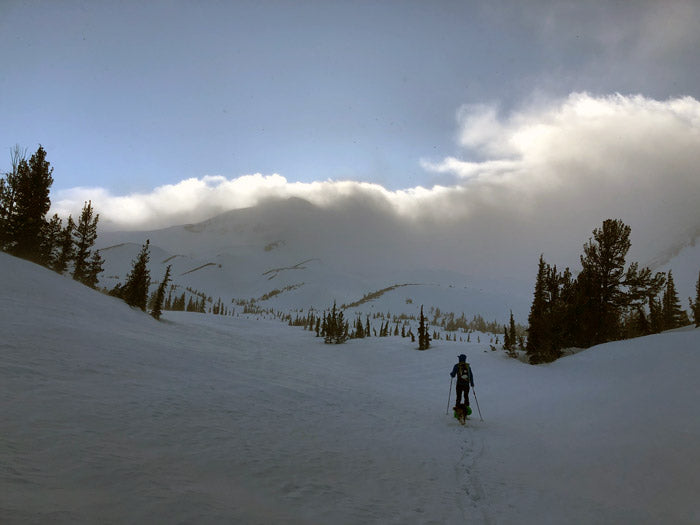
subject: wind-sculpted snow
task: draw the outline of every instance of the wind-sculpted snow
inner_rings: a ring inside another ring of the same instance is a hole
[[[700,519],[696,490],[700,480],[700,421],[696,416],[700,387],[700,330],[688,329],[593,348],[545,366],[532,367],[489,350],[485,333],[481,344],[436,341],[430,351],[418,352],[408,340],[399,337],[360,339],[341,345],[325,345],[314,333],[266,319],[167,312],[162,322],[52,272],[0,253],[0,309],[2,328],[0,374],[0,458],[0,523],[244,523],[248,524],[383,523],[697,523]],[[463,351],[473,367],[483,423],[475,415],[463,428],[446,412],[450,368]]]

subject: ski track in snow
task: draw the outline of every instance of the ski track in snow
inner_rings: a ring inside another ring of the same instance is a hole
[[[419,352],[402,337],[374,338],[327,346],[311,333],[275,321],[168,312],[161,322],[44,269],[0,254],[0,309],[2,328],[0,375],[0,523],[131,523],[362,524],[697,523],[700,517],[695,491],[700,482],[698,445],[700,426],[696,413],[700,390],[700,330],[685,330],[597,347],[546,366],[528,367],[482,345],[436,341],[431,351]],[[469,356],[485,421],[480,421],[476,409],[465,427],[444,412],[450,369],[461,351]]]

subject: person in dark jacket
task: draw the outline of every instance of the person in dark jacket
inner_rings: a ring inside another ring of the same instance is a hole
[[[466,355],[461,353],[458,357],[458,363],[454,365],[450,375],[453,378],[457,377],[456,388],[456,404],[458,407],[461,403],[462,395],[464,395],[464,402],[465,406],[469,406],[469,388],[474,386],[474,380],[472,371],[470,365],[466,361]]]

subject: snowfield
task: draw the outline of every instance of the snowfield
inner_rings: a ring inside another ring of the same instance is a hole
[[[167,312],[162,322],[45,269],[0,253],[0,425],[0,523],[146,523],[347,524],[578,523],[617,524],[700,523],[700,445],[700,330],[691,328],[595,347],[545,366],[533,367],[490,350],[486,336],[481,344],[438,341],[425,353],[401,337],[351,341],[343,345],[326,345],[312,333],[273,320]],[[476,411],[464,428],[446,412],[451,367],[463,351],[473,367],[483,422]]]

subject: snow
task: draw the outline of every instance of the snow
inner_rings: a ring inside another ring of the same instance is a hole
[[[596,347],[536,368],[489,350],[489,344],[436,341],[425,353],[401,337],[350,341],[343,345],[324,345],[313,333],[268,319],[167,312],[161,322],[110,298],[42,268],[0,253],[0,324],[2,328],[0,374],[0,522],[5,523],[339,523],[700,523],[697,487],[700,483],[700,420],[697,409],[700,392],[700,330],[691,328]],[[476,410],[464,428],[446,412],[451,366],[464,351],[475,372],[476,391],[484,422]]]

